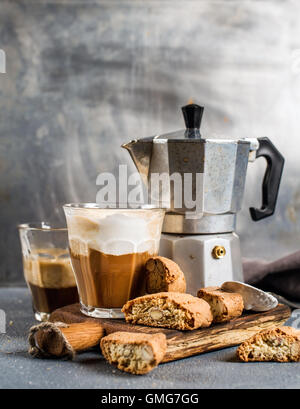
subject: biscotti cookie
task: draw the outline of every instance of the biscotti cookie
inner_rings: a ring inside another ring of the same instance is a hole
[[[218,287],[207,287],[199,290],[197,294],[199,298],[203,299],[209,303],[213,316],[213,322],[218,323],[222,322],[226,322],[234,318],[241,316],[244,308],[243,299],[241,295],[237,293],[228,293],[222,290]]]
[[[115,332],[101,339],[101,343],[100,344],[103,356],[110,363],[117,366],[118,369],[135,374],[146,374],[157,366],[163,358],[166,351],[166,337],[163,333],[151,334],[134,333],[124,332]]]
[[[237,355],[238,359],[245,362],[256,361],[272,361],[281,362],[300,361],[300,331],[290,327],[278,327],[264,330],[256,334],[239,346],[237,350]]]
[[[206,301],[188,294],[172,292],[162,292],[160,293],[146,295],[129,301],[122,307],[122,312],[124,312],[126,321],[130,323],[139,324],[148,326],[169,328],[181,330],[192,330],[201,327],[207,327],[211,324],[213,317],[209,305]]]
[[[173,261],[167,258],[163,257],[151,257],[146,263],[146,290],[149,294],[161,292],[176,292],[185,293],[186,289],[186,283],[185,279],[184,274],[178,265]]]

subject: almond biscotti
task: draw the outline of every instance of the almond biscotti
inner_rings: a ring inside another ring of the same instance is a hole
[[[241,295],[237,293],[229,293],[222,290],[218,287],[207,287],[199,290],[197,294],[199,298],[203,299],[209,303],[213,316],[213,322],[215,323],[226,322],[234,318],[241,316],[244,308],[243,299]]]
[[[156,327],[161,327],[182,330],[192,330],[201,327],[207,327],[211,324],[213,317],[208,303],[204,300],[193,296],[189,294],[185,294],[174,292],[162,292],[159,293],[147,295],[128,301],[123,307],[122,311],[125,315],[126,322]]]
[[[163,333],[152,334],[121,332],[115,332],[101,339],[100,345],[104,357],[110,363],[117,366],[118,369],[135,374],[146,374],[157,366],[163,358],[166,351],[166,337]]]
[[[237,350],[237,355],[238,359],[245,362],[258,361],[265,361],[288,362],[293,361],[300,362],[300,330],[297,330],[291,327],[278,327],[264,330],[256,334],[239,346]]]
[[[146,263],[146,290],[149,294],[161,292],[176,292],[185,293],[186,289],[186,282],[184,274],[178,265],[173,261],[167,258],[158,256],[150,258]]]

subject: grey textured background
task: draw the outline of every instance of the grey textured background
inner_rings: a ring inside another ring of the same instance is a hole
[[[192,99],[206,107],[203,123],[204,134],[221,133],[228,136],[243,137],[269,136],[287,160],[276,215],[258,223],[251,222],[247,207],[259,204],[264,163],[263,159],[249,165],[244,206],[239,218],[238,228],[244,256],[274,259],[300,248],[299,112],[300,100],[300,28],[299,23],[300,3],[296,1],[183,1],[100,0],[64,1],[0,0],[0,48],[5,50],[7,58],[7,74],[0,74],[0,283],[16,283],[22,280],[21,258],[16,225],[20,222],[45,219],[63,219],[61,204],[72,201],[94,201],[97,192],[96,177],[99,172],[116,171],[118,163],[128,163],[133,171],[128,153],[120,149],[121,142],[183,127],[180,107]]]

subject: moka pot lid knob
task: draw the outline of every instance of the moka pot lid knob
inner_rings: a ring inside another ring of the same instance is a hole
[[[196,104],[189,104],[187,105],[182,107],[182,110],[186,127],[185,138],[196,139],[201,137],[200,131],[199,131],[203,114],[205,108]]]

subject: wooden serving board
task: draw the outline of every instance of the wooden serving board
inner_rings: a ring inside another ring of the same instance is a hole
[[[207,328],[199,329],[191,331],[182,331],[128,324],[123,319],[100,319],[87,317],[81,313],[79,304],[74,304],[55,310],[50,317],[50,321],[55,322],[60,321],[66,323],[74,323],[83,322],[89,320],[96,320],[105,328],[106,334],[112,333],[117,331],[140,332],[150,334],[160,332],[164,333],[167,338],[167,351],[165,356],[163,362],[167,362],[176,360],[214,350],[238,345],[259,331],[274,326],[282,325],[290,316],[291,312],[288,306],[280,304],[275,308],[267,312],[259,313],[245,313],[240,317],[223,324],[215,324]]]

